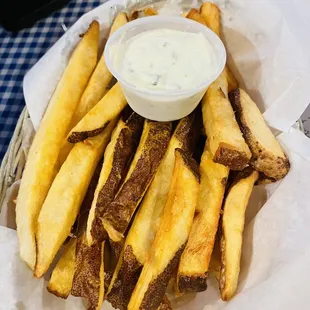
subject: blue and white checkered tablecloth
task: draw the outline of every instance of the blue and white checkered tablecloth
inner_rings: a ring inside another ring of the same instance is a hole
[[[64,33],[62,23],[69,27],[82,15],[106,1],[107,0],[71,0],[67,6],[44,19],[39,21],[31,28],[22,30],[17,33],[12,33],[5,31],[0,25],[0,163],[6,151],[13,133],[16,124],[20,114],[25,104],[23,96],[22,84],[23,78],[26,73],[40,58]]]

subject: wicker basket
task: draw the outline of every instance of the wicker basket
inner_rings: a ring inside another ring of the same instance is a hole
[[[22,147],[23,135],[23,129],[25,126],[25,122],[29,119],[29,114],[25,106],[19,118],[13,135],[7,151],[5,155],[1,164],[0,173],[0,212],[3,204],[6,193],[8,189],[13,183],[21,178],[23,170],[26,160],[26,156]],[[296,123],[296,127],[304,133],[303,125],[301,119]]]
[[[23,169],[25,164],[25,154],[22,148],[23,133],[24,123],[28,120],[29,116],[28,112],[25,106],[19,118],[11,140],[7,151],[2,161],[0,171],[0,212],[2,207],[7,190],[13,183],[21,178]]]

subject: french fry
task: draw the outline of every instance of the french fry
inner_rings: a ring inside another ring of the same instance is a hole
[[[226,301],[231,299],[234,295],[237,288],[240,269],[240,263],[244,225],[246,208],[255,182],[257,181],[259,174],[257,171],[253,171],[250,167],[243,171],[239,172],[235,180],[229,190],[224,204],[222,220],[221,253],[221,265],[219,286],[220,285],[221,298]]]
[[[46,272],[53,260],[57,252],[69,234],[79,212],[80,207],[95,169],[110,139],[111,134],[117,120],[115,118],[108,126],[103,133],[93,138],[81,143],[76,144],[65,161],[55,179],[42,206],[38,219],[36,235],[37,259],[34,273],[35,277],[39,278]]]
[[[102,220],[104,227],[108,234],[110,239],[115,242],[119,242],[123,240],[125,232],[135,211],[148,188],[155,174],[160,163],[163,158],[169,142],[172,126],[171,122],[157,122],[146,120],[144,126],[141,139],[138,148],[131,164],[125,180],[114,200],[108,207],[106,210]]]
[[[284,153],[279,143],[272,133],[270,129],[266,124],[263,117],[255,103],[245,91],[241,89],[238,89],[230,94],[230,98],[234,108],[245,138],[252,152],[253,156],[251,162],[254,168],[264,174],[269,179],[276,181],[282,179],[288,172],[290,168],[289,160]]]
[[[206,24],[208,28],[209,28],[214,32],[220,37],[221,37],[221,33],[220,16],[220,10],[215,3],[210,2],[206,2],[204,3],[203,3],[200,9],[200,13]]]
[[[87,245],[85,233],[79,238],[77,245],[76,260],[75,269],[71,294],[77,297],[82,297],[88,300],[90,305],[89,309],[100,310],[103,302],[104,296],[104,248],[105,242],[99,242],[90,247]]]
[[[181,257],[177,277],[177,287],[179,292],[195,292],[204,291],[207,287],[207,280],[210,261],[213,250],[220,217],[222,202],[229,173],[229,169],[223,165],[213,162],[212,157],[206,146],[202,157],[200,165],[201,181],[196,211],[192,228],[190,234],[188,242]]]
[[[168,194],[175,162],[175,149],[180,148],[189,152],[193,152],[195,141],[195,137],[200,128],[195,112],[180,120],[180,121],[170,141],[164,157],[146,194],[143,200],[129,231],[124,247],[116,268],[107,294],[107,298],[115,308],[126,308],[128,304],[139,275],[150,249],[160,222],[163,210],[168,198]]]
[[[222,39],[223,39],[221,32],[220,19],[220,11],[216,4],[210,2],[206,2],[202,4],[201,9],[201,15],[207,26],[208,27],[214,32]],[[223,73],[224,74],[228,84],[228,92],[232,91],[238,88],[239,84],[237,80],[232,73],[228,66],[226,64],[226,66]],[[225,91],[226,87],[222,85],[222,89],[226,96],[227,96],[227,92]]]
[[[49,105],[47,109],[31,146],[20,187],[17,201],[16,212],[17,234],[18,232],[20,254],[21,258],[26,262],[31,269],[34,269],[36,261],[36,253],[35,232],[37,220],[40,210],[59,167],[57,160],[62,143],[68,131],[71,120],[78,103],[97,61],[99,30],[99,25],[97,21],[93,21],[89,28],[75,49],[50,101]]]
[[[102,222],[102,218],[107,208],[114,198],[121,184],[122,179],[125,175],[129,162],[133,155],[138,145],[143,126],[144,120],[141,116],[133,112],[127,120],[123,118],[120,119],[109,144],[106,149],[104,156],[104,163],[100,174],[100,178],[97,185],[88,220],[86,235],[88,246],[92,245],[96,241],[103,241],[105,237],[105,233]]]
[[[144,12],[145,16],[153,16],[158,15],[158,11],[154,8],[150,7],[146,8],[145,7]]]
[[[199,168],[196,162],[180,149],[175,150],[176,157],[172,180],[167,202],[164,211],[154,242],[151,247],[149,254],[144,265],[140,276],[130,300],[127,310],[145,309],[154,310],[158,308],[165,294],[165,291],[169,281],[176,270],[180,257],[183,251],[189,235],[192,224],[196,206],[199,188]]]
[[[214,32],[222,39],[223,39],[220,32],[220,10],[214,3],[206,2],[201,6],[201,14],[197,9],[193,9],[188,13],[186,17],[206,26]],[[220,86],[224,92],[225,96],[228,96],[228,92],[232,91],[238,88],[239,84],[237,80],[227,65],[226,65],[224,70],[220,78]]]
[[[105,129],[109,122],[120,115],[121,111],[125,108],[126,104],[126,100],[120,87],[119,83],[116,83],[100,101],[91,109],[71,131],[68,136],[68,141],[71,143],[76,143],[84,140],[88,138],[93,137],[101,133]]]
[[[197,22],[206,26],[207,26],[206,22],[203,17],[202,17],[197,9],[192,8],[188,13],[186,16],[186,18],[193,20]]]
[[[51,278],[47,287],[47,290],[51,293],[59,297],[67,298],[71,291],[74,273],[76,257],[76,248],[77,238],[79,238],[84,229],[87,218],[88,213],[93,199],[96,186],[99,178],[100,172],[102,165],[102,159],[98,164],[90,182],[77,219],[75,225],[75,229],[72,234],[71,230],[71,237],[68,243],[65,244],[60,258],[57,264],[52,273]]]
[[[65,246],[62,255],[52,273],[51,278],[47,287],[47,290],[51,293],[59,297],[66,299],[69,295],[71,291],[74,272],[75,260],[76,245],[77,239],[72,237],[69,242]]]
[[[100,101],[104,95],[107,87],[112,79],[112,75],[109,71],[106,65],[104,55],[103,53],[93,73],[90,78],[86,88],[84,92],[72,118],[70,126],[68,131],[72,129],[87,113],[90,110]],[[122,26],[128,22],[126,13],[119,13],[116,17],[113,23],[110,31],[110,35],[111,35]],[[72,148],[73,144],[68,142],[67,139],[64,139],[62,148],[61,148],[59,156],[59,161],[61,165],[64,162]]]
[[[111,36],[111,35],[128,22],[128,18],[126,13],[124,12],[122,12],[118,14],[112,24],[109,35]]]
[[[247,165],[252,155],[249,148],[244,139],[235,117],[234,112],[228,98],[228,91],[233,87],[229,87],[228,82],[228,75],[230,71],[226,67],[217,80],[211,84],[202,100],[202,104],[203,120],[206,133],[208,137],[208,146],[215,162],[222,164],[233,170],[243,170]],[[220,37],[220,12],[217,6],[213,3],[207,2],[202,5],[201,9],[201,13],[209,28],[215,32]]]
[[[204,125],[208,139],[207,143],[215,162],[222,164],[233,170],[241,170],[248,164],[252,154],[251,153],[249,148],[245,141],[235,118],[234,112],[230,103],[221,89],[215,82],[209,88],[202,101],[202,108]]]

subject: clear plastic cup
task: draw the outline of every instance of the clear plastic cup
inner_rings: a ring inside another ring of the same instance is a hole
[[[205,26],[186,18],[167,16],[154,16],[150,17],[144,17],[126,24],[113,34],[107,41],[104,54],[107,67],[120,84],[128,103],[135,112],[148,119],[159,121],[168,121],[181,119],[192,112],[196,108],[210,84],[220,75],[223,70],[226,63],[226,51],[222,42],[215,33]],[[161,90],[139,90],[136,86],[125,81],[114,65],[110,53],[110,47],[126,40],[143,32],[157,29],[170,29],[195,33],[202,33],[213,47],[217,58],[217,69],[210,78],[194,88],[183,90]]]

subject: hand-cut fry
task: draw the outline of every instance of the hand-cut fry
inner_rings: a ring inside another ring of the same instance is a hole
[[[122,12],[118,14],[114,20],[110,30],[110,36],[120,28],[128,22],[128,18],[126,13],[124,12]]]
[[[144,12],[145,16],[151,16],[158,15],[158,11],[154,8],[150,7],[146,8],[145,7]]]
[[[166,288],[170,279],[175,271],[189,235],[192,224],[196,206],[199,188],[199,168],[196,162],[187,155],[184,151],[177,149],[174,171],[166,205],[164,211],[155,239],[145,263],[138,281],[136,285],[128,306],[128,310],[145,309],[154,310],[158,308],[164,296]]]
[[[96,241],[103,241],[105,234],[102,222],[102,218],[107,208],[114,198],[121,184],[122,179],[125,175],[130,160],[133,156],[139,142],[143,126],[144,120],[141,116],[133,112],[127,120],[123,118],[120,119],[114,132],[113,133],[112,138],[106,149],[104,156],[104,163],[101,172],[99,182],[98,182],[94,198],[88,219],[86,236],[89,247]]]
[[[245,138],[252,152],[253,156],[251,162],[255,169],[263,173],[268,179],[278,180],[283,178],[288,172],[290,168],[289,160],[284,153],[280,145],[265,122],[263,117],[255,103],[245,91],[241,89],[238,89],[229,95],[236,112],[236,116],[239,121]]]
[[[48,107],[32,144],[24,171],[17,201],[16,212],[17,231],[19,239],[20,257],[28,264],[31,269],[34,269],[36,258],[35,231],[36,227],[36,223],[40,210],[55,176],[58,170],[57,160],[62,143],[68,131],[71,120],[78,103],[90,76],[97,62],[99,27],[98,22],[94,21],[89,28],[75,49],[51,99]]]
[[[206,26],[207,26],[206,22],[202,16],[200,14],[198,10],[193,8],[189,12],[186,16],[186,18],[193,20],[197,22]]]
[[[231,170],[241,170],[245,168],[251,157],[251,152],[243,137],[240,129],[235,118],[234,113],[228,98],[228,90],[229,88],[227,79],[229,70],[225,68],[223,72],[219,77],[208,89],[202,101],[203,120],[206,133],[208,137],[208,147],[212,154],[214,161],[229,167]],[[201,9],[201,13],[210,29],[219,35],[220,35],[220,12],[218,8],[215,4],[207,2],[202,5]]]
[[[49,191],[38,218],[36,237],[37,253],[37,259],[34,273],[36,277],[40,277],[46,272],[60,247],[70,233],[71,228],[75,221],[92,176],[108,142],[117,120],[115,118],[108,126],[103,133],[93,138],[75,145],[56,177]]]
[[[233,170],[242,170],[248,163],[251,157],[251,153],[249,148],[244,139],[236,120],[231,104],[222,91],[214,82],[209,88],[202,102],[202,106],[204,125],[208,139],[207,143],[215,162],[223,164]]]
[[[86,298],[90,304],[90,308],[88,309],[100,310],[103,302],[104,294],[104,246],[105,242],[99,242],[90,247],[87,245],[85,233],[79,238],[77,245],[77,249],[75,269],[72,288],[71,292],[73,296]]]
[[[70,240],[64,247],[62,255],[52,273],[51,278],[47,287],[47,290],[51,293],[59,297],[66,299],[69,295],[71,291],[74,272],[75,260],[76,244],[77,238],[71,238]]]
[[[220,16],[220,10],[215,3],[210,2],[206,2],[202,4],[200,11],[202,18],[204,19],[207,26],[220,37],[221,37],[221,33]]]
[[[117,118],[126,105],[126,100],[121,89],[118,83],[113,86],[105,96],[92,108],[70,132],[67,140],[71,143],[75,143],[97,135],[103,131],[112,119]]]
[[[259,174],[257,171],[253,171],[251,168],[247,168],[243,171],[239,172],[228,192],[224,205],[222,220],[221,252],[221,260],[220,283],[221,298],[224,300],[230,300],[235,294],[237,287],[240,268],[240,263],[244,225],[245,217],[245,213],[248,203],[254,184],[258,178]]]
[[[100,161],[96,168],[96,169],[92,178],[80,210],[79,216],[75,223],[76,227],[73,233],[74,237],[71,238],[67,244],[65,244],[60,258],[57,264],[52,273],[47,290],[51,293],[59,297],[66,298],[68,297],[71,291],[74,273],[76,256],[76,247],[77,239],[83,231],[92,200],[99,177],[100,172],[102,165],[102,161]]]
[[[208,27],[218,35],[222,39],[223,39],[220,32],[220,11],[218,7],[214,3],[206,2],[201,7],[201,13],[194,9],[193,9],[188,13],[187,18],[194,20]],[[232,91],[238,88],[239,84],[237,80],[227,65],[226,65],[224,70],[220,78],[220,86],[224,92],[225,96],[228,96],[228,92]]]
[[[68,131],[72,129],[87,113],[90,110],[100,101],[104,95],[107,87],[112,79],[112,75],[109,71],[106,65],[104,55],[103,53],[90,79],[72,118],[70,126]],[[122,26],[127,23],[127,15],[123,13],[118,14],[113,23],[110,31],[110,35],[112,34]],[[73,144],[68,142],[65,137],[59,156],[59,161],[61,165],[64,162],[73,146]]]
[[[210,261],[213,249],[221,211],[222,202],[229,173],[229,169],[221,164],[214,163],[210,152],[205,148],[200,165],[201,181],[196,211],[192,228],[190,234],[188,242],[181,257],[177,277],[177,287],[180,292],[198,292],[207,289],[207,279]]]
[[[228,88],[228,92],[234,91],[235,90],[239,87],[239,83],[238,81],[233,74],[229,67],[226,65],[225,69],[226,79],[227,77]]]
[[[180,148],[187,151],[193,152],[195,131],[199,132],[200,127],[197,123],[196,113],[192,113],[180,121],[170,141],[164,157],[146,194],[143,200],[127,236],[124,248],[117,265],[107,294],[107,298],[115,308],[127,308],[132,293],[152,244],[161,219],[164,207],[167,201],[175,160],[175,149]]]
[[[109,236],[109,238],[115,242],[121,241],[126,230],[135,211],[149,186],[166,151],[170,138],[172,127],[171,122],[157,122],[146,120],[139,145],[128,172],[125,180],[114,200],[107,208],[103,217],[103,225]]]

